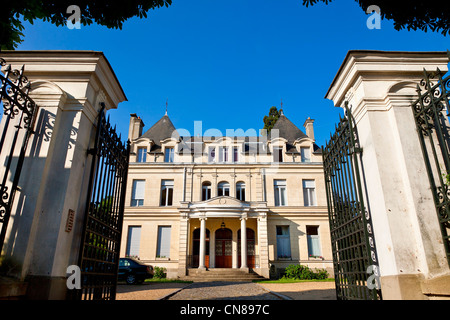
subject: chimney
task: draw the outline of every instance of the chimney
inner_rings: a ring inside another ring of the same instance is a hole
[[[142,119],[135,114],[130,114],[130,121],[128,138],[131,142],[132,141],[138,138],[142,135],[142,129],[144,126]]]
[[[309,117],[308,117],[305,122],[303,126],[305,127],[306,131],[306,135],[310,138],[315,141],[314,135],[314,131],[313,127],[314,119],[312,119]]]

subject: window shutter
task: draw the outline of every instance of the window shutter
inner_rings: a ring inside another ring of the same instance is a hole
[[[125,253],[129,256],[139,256],[141,230],[141,227],[139,226],[130,226],[128,229],[127,252]]]
[[[132,199],[136,200],[137,199],[144,199],[145,189],[145,180],[133,180],[133,188]]]
[[[157,255],[158,257],[162,257],[169,258],[170,256],[170,252],[171,232],[171,227],[169,226],[160,226],[158,232],[158,246]]]

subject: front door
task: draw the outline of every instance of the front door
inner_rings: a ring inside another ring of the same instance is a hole
[[[229,229],[218,229],[215,234],[215,268],[232,268],[232,231]]]

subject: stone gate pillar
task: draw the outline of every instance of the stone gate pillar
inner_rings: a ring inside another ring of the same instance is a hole
[[[368,204],[372,219],[381,276],[381,291],[384,299],[425,299],[438,295],[450,295],[450,274],[429,182],[412,112],[411,105],[418,96],[416,91],[417,85],[423,77],[423,70],[434,72],[438,68],[442,71],[447,72],[448,57],[446,52],[394,52],[372,51],[349,51],[325,97],[332,100],[337,107],[342,107],[347,100],[356,123],[362,155],[362,159]]]
[[[127,99],[111,67],[102,52],[86,51],[7,51],[0,54],[14,69],[25,65],[25,74],[32,83],[30,95],[39,107],[35,132],[30,141],[19,184],[20,190],[16,196],[12,217],[9,224],[3,254],[11,256],[21,264],[21,276],[28,284],[28,299],[64,299],[66,295],[66,272],[68,265],[76,265],[80,246],[82,225],[87,195],[87,185],[90,168],[87,151],[92,145],[94,128],[100,107],[100,102],[104,102],[107,109],[116,108],[119,103]]]

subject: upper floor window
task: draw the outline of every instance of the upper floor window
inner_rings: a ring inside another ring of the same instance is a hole
[[[133,180],[132,190],[131,205],[132,206],[143,206],[144,201],[145,181],[146,180]]]
[[[165,150],[165,162],[172,163],[174,162],[174,148],[172,147],[166,147]]]
[[[208,162],[214,162],[215,160],[215,147],[209,147],[208,158]]]
[[[233,162],[238,162],[239,160],[239,154],[238,149],[239,151],[238,147],[233,147]]]
[[[174,181],[172,180],[162,180],[161,187],[161,206],[172,206],[173,202],[173,193]]]
[[[274,180],[274,190],[275,206],[286,206],[287,204],[286,185],[286,180]]]
[[[220,147],[219,150],[219,162],[228,162],[228,147]]]
[[[301,154],[301,162],[310,162],[311,160],[311,155],[310,148],[308,147],[302,147],[300,148]]]
[[[315,185],[315,181],[313,180],[302,180],[303,186],[304,206],[314,206],[318,204],[316,204]]]
[[[283,148],[281,147],[274,147],[273,150],[273,161],[276,162],[283,162]]]
[[[139,149],[138,147],[137,162],[146,162],[147,148],[145,147],[140,147]]]
[[[202,187],[202,201],[203,201],[207,200],[211,198],[211,183],[209,182],[203,182]]]
[[[245,183],[243,182],[238,182],[236,185],[236,198],[242,201],[245,201]]]
[[[218,185],[218,196],[230,196],[230,184],[227,182],[220,182]]]

